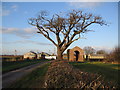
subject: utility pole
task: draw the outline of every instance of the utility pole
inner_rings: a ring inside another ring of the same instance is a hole
[[[51,54],[50,51],[49,49],[49,54]]]
[[[17,56],[17,50],[15,50],[15,56]]]

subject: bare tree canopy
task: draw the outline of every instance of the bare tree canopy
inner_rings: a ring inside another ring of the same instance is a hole
[[[120,63],[120,46],[116,46],[118,47],[115,47],[113,51],[106,55],[106,61],[109,62],[116,62]]]
[[[29,24],[35,26],[39,30],[38,33],[42,34],[42,35],[53,43],[57,48],[58,59],[62,59],[62,55],[65,50],[75,41],[76,41],[81,38],[81,34],[90,31],[88,28],[90,25],[94,24],[98,24],[102,26],[102,25],[106,25],[106,24],[102,19],[102,17],[98,16],[94,16],[93,14],[83,13],[82,11],[78,10],[72,10],[72,11],[67,13],[63,16],[64,15],[55,14],[50,18],[47,13],[46,11],[41,11],[39,15],[35,18],[30,18],[29,20]],[[57,40],[55,40],[51,38],[51,33],[52,35],[54,34],[56,39]]]
[[[84,47],[84,51],[86,55],[93,54],[95,53],[95,49],[91,48],[93,47],[88,46],[86,47]]]

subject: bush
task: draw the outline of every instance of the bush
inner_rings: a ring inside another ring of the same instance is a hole
[[[111,53],[106,55],[106,61],[109,62],[116,62],[120,63],[120,47],[116,47]]]
[[[87,72],[83,72],[78,69],[74,69],[71,65],[66,62],[62,61],[56,61],[52,63],[47,72],[44,86],[46,88],[76,88],[85,89],[89,88],[92,89],[107,88],[114,88],[117,87],[110,82],[106,83],[105,83],[102,77],[101,76],[101,75],[89,73]]]

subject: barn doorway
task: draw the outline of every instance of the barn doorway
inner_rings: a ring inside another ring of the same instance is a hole
[[[75,61],[78,61],[79,55],[79,51],[74,51],[74,53],[75,59],[74,57]]]

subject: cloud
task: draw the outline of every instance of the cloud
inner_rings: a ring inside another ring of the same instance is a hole
[[[3,27],[2,30],[3,33],[12,33],[18,31],[18,28],[7,28]]]
[[[33,28],[11,28],[3,27],[1,28],[2,32],[0,33],[5,34],[10,34],[18,36],[24,38],[30,38],[38,31],[34,29],[37,29],[32,27]]]
[[[2,16],[6,16],[10,14],[10,11],[8,10],[2,10]]]
[[[1,14],[0,15],[2,16],[6,16],[10,14],[10,10],[7,9],[7,5],[2,5],[0,7],[2,8],[0,10]]]
[[[31,34],[35,32],[32,30],[36,28],[24,28],[23,30],[27,33]]]
[[[7,15],[11,14],[12,11],[17,11],[18,7],[17,5],[13,5],[9,7],[8,7],[4,5],[2,8],[2,14],[0,15],[5,16],[9,16]]]
[[[92,8],[96,7],[100,5],[100,2],[69,2],[69,5],[74,7],[77,8]]]
[[[11,8],[15,9],[19,6],[16,5],[13,5]]]
[[[17,11],[18,6],[17,5],[14,5],[10,7],[15,11]]]
[[[101,5],[101,2],[119,2],[119,0],[69,0],[68,2],[70,6],[72,6],[76,8],[93,8],[97,7]]]
[[[96,51],[100,50],[104,50],[108,52],[112,51],[113,49],[113,48],[106,46],[92,46],[92,49],[93,47]]]
[[[13,44],[18,43],[19,44],[23,44],[28,43],[26,44],[31,44],[44,45],[53,45],[53,44],[41,42],[37,41],[27,40],[20,40],[16,41],[11,41],[9,42],[3,41],[3,44]]]

